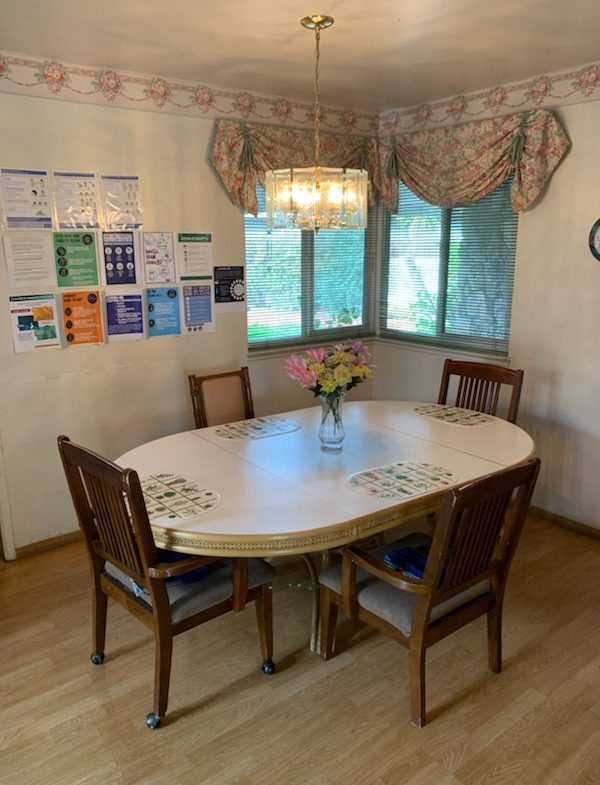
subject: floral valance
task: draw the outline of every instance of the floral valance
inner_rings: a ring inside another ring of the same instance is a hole
[[[257,178],[264,183],[264,171],[292,167],[305,167],[314,165],[314,135],[313,131],[252,124],[230,120],[217,120],[210,159],[233,203],[245,211],[256,215],[258,209],[255,191]],[[366,137],[321,133],[320,138],[320,164],[326,166],[368,169],[371,184],[375,182],[378,162],[377,139]]]
[[[556,116],[550,111],[541,109],[471,123],[380,138],[322,133],[321,138],[321,165],[368,169],[372,191],[377,191],[390,211],[395,212],[398,204],[398,184],[401,180],[418,196],[429,203],[444,207],[472,204],[486,197],[513,172],[512,197],[513,210],[519,211],[531,206],[543,190],[570,145],[569,141]],[[271,169],[314,165],[314,139],[312,131],[254,124],[231,120],[217,120],[210,159],[233,203],[246,212],[257,214],[256,181],[264,182],[264,172]]]
[[[417,132],[379,139],[379,164],[377,168],[375,184],[384,202],[391,211],[396,211],[398,200],[398,180],[402,181],[422,199],[437,206],[448,207],[471,204],[482,199],[493,191],[514,171],[512,190],[512,204],[515,211],[523,210],[533,204],[544,188],[561,159],[569,148],[570,143],[556,116],[546,109],[521,113],[454,126]]]

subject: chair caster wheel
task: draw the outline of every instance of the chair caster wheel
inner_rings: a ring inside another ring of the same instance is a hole
[[[158,728],[161,724],[162,717],[154,712],[152,712],[147,715],[146,720],[146,724],[149,729],[154,729]]]
[[[93,652],[90,656],[90,661],[95,665],[99,665],[103,664],[105,656],[103,652]]]
[[[264,660],[261,666],[262,672],[267,675],[273,675],[276,671],[276,666],[272,659],[269,658]]]

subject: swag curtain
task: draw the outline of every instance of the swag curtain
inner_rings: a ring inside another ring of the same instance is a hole
[[[233,203],[246,212],[256,215],[258,210],[255,191],[257,177],[264,185],[264,172],[268,170],[295,167],[314,166],[314,132],[301,129],[293,129],[262,125],[256,125],[230,120],[217,120],[210,160],[222,181]],[[351,168],[363,168],[369,171],[369,182],[375,182],[378,163],[377,140],[373,138],[322,133],[320,137],[321,165]]]
[[[541,109],[476,122],[388,137],[368,137],[321,134],[321,165],[367,169],[372,192],[377,191],[390,212],[395,212],[398,204],[398,184],[400,179],[419,197],[436,206],[449,207],[472,204],[486,197],[513,172],[512,203],[514,211],[524,210],[535,202],[571,144],[556,116],[550,111]],[[233,203],[246,212],[257,215],[256,178],[264,183],[264,172],[270,169],[310,166],[314,165],[314,137],[312,131],[251,124],[230,120],[217,120],[210,159]]]

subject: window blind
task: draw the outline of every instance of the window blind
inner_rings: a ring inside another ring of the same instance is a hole
[[[507,180],[489,196],[474,205],[449,209],[439,208],[423,202],[404,185],[400,185],[398,214],[390,216],[387,254],[382,267],[382,297],[380,305],[380,325],[383,333],[422,340],[443,345],[504,353],[508,351],[517,233],[517,215],[512,212],[510,200],[511,180]]]

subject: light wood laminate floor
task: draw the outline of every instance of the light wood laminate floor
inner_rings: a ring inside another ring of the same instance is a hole
[[[90,608],[83,545],[75,544],[49,552],[0,567],[0,782],[18,785],[194,785],[324,785],[328,783],[361,783],[377,785],[581,785],[600,784],[600,543],[536,519],[529,519],[509,582],[505,612],[504,672],[497,676],[488,671],[484,618],[430,649],[427,666],[429,724],[421,730],[410,726],[407,687],[407,653],[397,644],[354,623],[341,622],[338,634],[338,656],[326,664],[307,649],[311,597],[300,559],[279,560],[275,597],[275,653],[280,672],[272,677],[262,676],[253,608],[221,618],[175,639],[169,713],[162,729],[149,732],[143,718],[151,708],[153,649],[150,633],[119,607],[110,605],[105,665],[97,668],[90,663]]]

